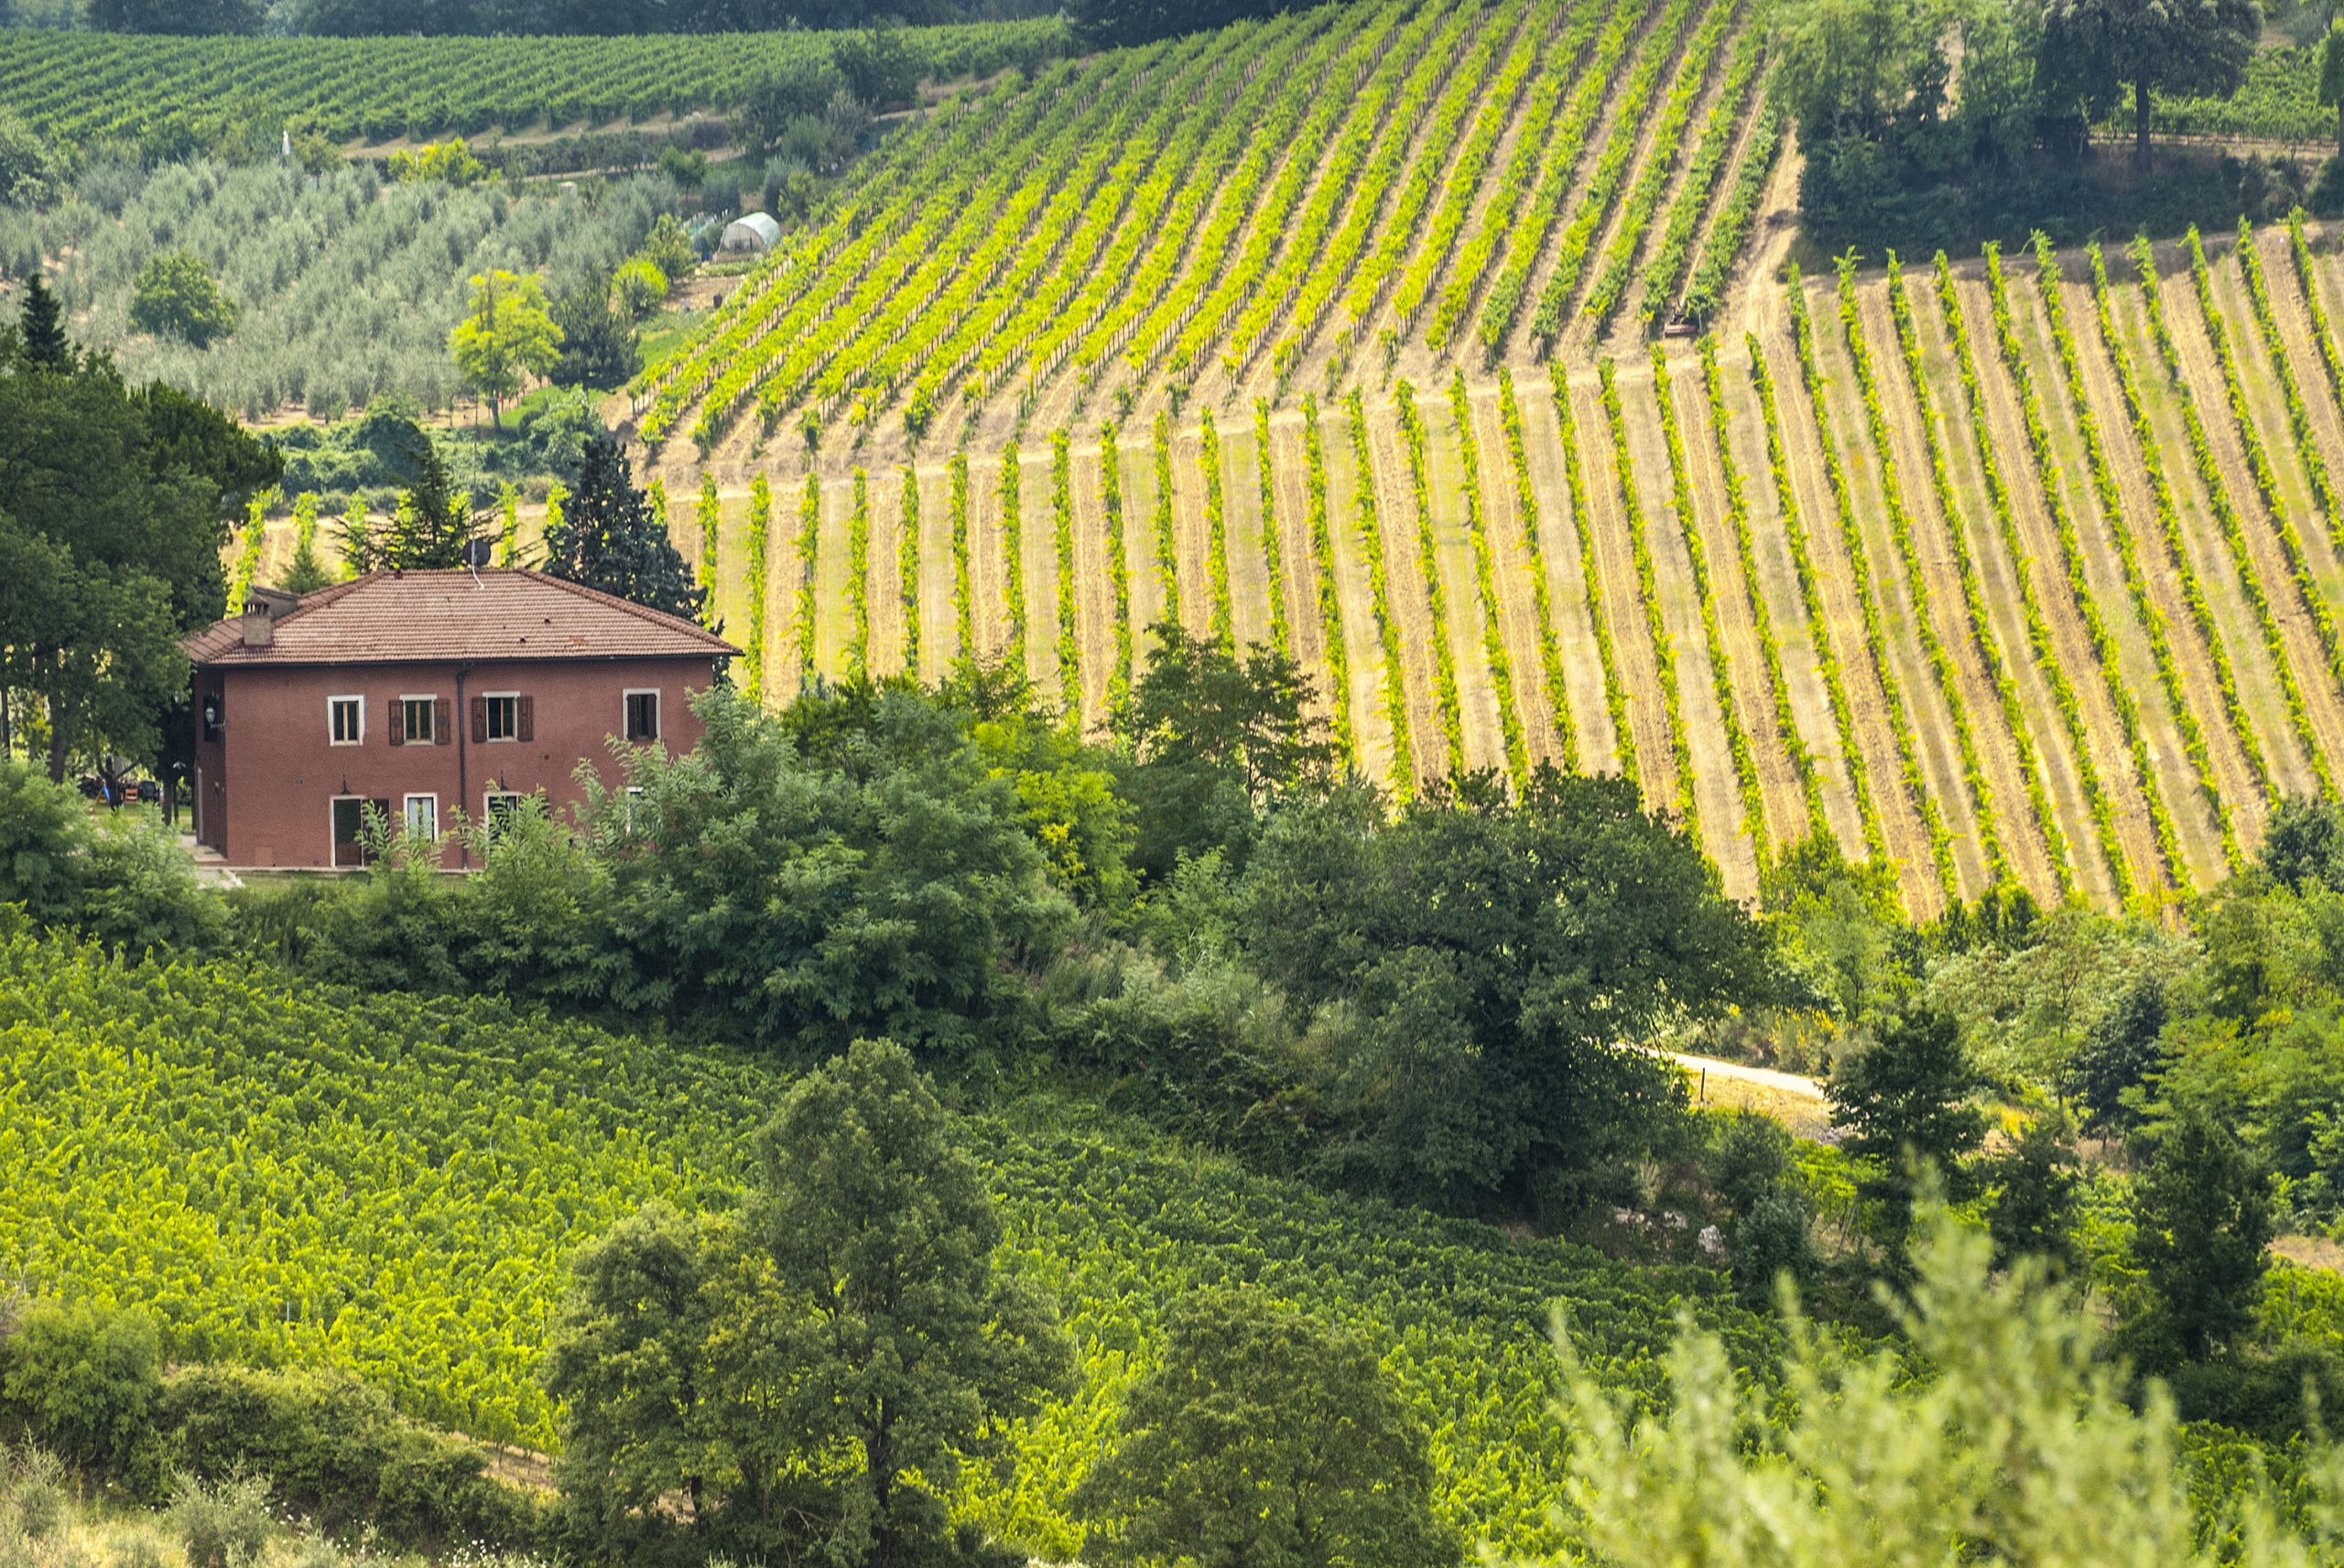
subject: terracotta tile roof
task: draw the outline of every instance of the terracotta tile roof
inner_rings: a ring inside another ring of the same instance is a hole
[[[529,569],[449,570],[379,571],[310,592],[275,620],[269,647],[246,648],[240,617],[225,619],[182,640],[181,646],[199,665],[230,666],[729,655],[740,650],[690,622]]]

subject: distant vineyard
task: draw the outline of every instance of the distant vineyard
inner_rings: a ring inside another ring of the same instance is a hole
[[[792,692],[804,674],[913,667],[933,679],[962,654],[1011,658],[1092,723],[1103,721],[1159,615],[1267,646],[1281,633],[1331,700],[1335,732],[1366,773],[1400,796],[1457,763],[1513,774],[1541,760],[1625,773],[1696,832],[1734,892],[1753,892],[1763,854],[1818,827],[1897,866],[1907,904],[1923,915],[2002,886],[2145,911],[2219,880],[2254,849],[2273,800],[2327,788],[2344,755],[2344,363],[2329,325],[2344,308],[2344,268],[2331,234],[2275,227],[2125,254],[2013,254],[1808,278],[1754,317],[1763,330],[1449,379],[1441,393],[1373,386],[1333,401],[1293,397],[1263,412],[1216,400],[1210,439],[1201,419],[1067,426],[908,465],[852,505],[848,472],[825,465],[812,656],[768,655],[765,690]],[[863,595],[837,579],[853,528],[868,530]],[[719,609],[742,624],[751,587],[737,572],[719,583]],[[898,495],[915,496],[921,541],[904,546]],[[803,483],[802,456],[773,464],[776,484]],[[895,607],[921,607],[915,647]],[[802,580],[776,559],[768,582]]]
[[[2250,57],[2243,86],[2231,97],[2152,96],[2151,123],[2154,133],[2326,143],[2333,151],[2337,135],[2336,110],[2318,103],[2321,49],[2314,46],[2262,50]],[[2132,125],[2129,100],[2122,113],[2112,115],[2106,130],[2113,135],[2130,135]]]
[[[113,139],[135,142],[174,123],[247,121],[273,135],[277,126],[296,123],[340,142],[640,119],[702,108],[730,109],[760,74],[808,55],[828,58],[833,38],[819,32],[640,37],[293,38],[186,38],[11,28],[0,30],[0,100],[46,133],[85,144]],[[1068,47],[1062,23],[1043,20],[912,29],[900,35],[928,76],[942,79],[978,75],[1054,58]]]
[[[1569,349],[1601,330],[1674,319],[1690,292],[1719,299],[1782,142],[1762,113],[1765,61],[1754,6],[1730,0],[1384,0],[1309,10],[1061,64],[910,124],[766,268],[731,296],[692,342],[631,388],[641,437],[730,453],[784,429],[889,457],[1012,422],[1081,427],[1207,396],[1232,413],[1399,372],[1438,386],[1457,360],[1478,368]]]

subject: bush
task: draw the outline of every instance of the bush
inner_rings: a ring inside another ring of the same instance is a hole
[[[657,308],[668,293],[669,278],[658,265],[647,256],[638,254],[622,265],[614,273],[613,283],[620,306],[629,319],[639,321]]]
[[[7,1423],[75,1465],[128,1478],[150,1451],[153,1412],[160,1391],[160,1344],[155,1326],[143,1313],[85,1303],[39,1303],[31,1308],[0,1350],[0,1411]]]
[[[185,250],[155,254],[142,267],[134,285],[130,319],[135,328],[159,336],[174,337],[201,351],[234,331],[238,317],[236,306],[225,296],[201,260]]]
[[[2211,1422],[2280,1445],[2310,1431],[2325,1413],[2344,1408],[2344,1359],[2327,1346],[2297,1340],[2269,1355],[2242,1355],[2233,1358],[2186,1365],[2175,1370],[2170,1379],[2176,1412],[2183,1420]]]
[[[269,1484],[266,1477],[238,1473],[212,1485],[183,1472],[175,1478],[167,1521],[185,1547],[190,1568],[244,1568],[257,1559],[266,1542],[271,1520]]]
[[[196,883],[192,866],[162,827],[139,812],[111,813],[93,820],[84,802],[70,788],[51,783],[32,767],[12,759],[0,758],[0,904],[18,904],[35,924],[79,931],[118,951],[140,952],[157,945],[201,948],[215,945],[224,930],[224,911]]]
[[[246,1472],[272,1476],[277,1498],[332,1534],[370,1524],[400,1543],[434,1550],[460,1541],[525,1544],[536,1535],[535,1508],[527,1498],[486,1477],[482,1449],[468,1442],[401,1418],[384,1392],[338,1369],[255,1370],[221,1365],[181,1369],[168,1379],[159,1403],[158,1424],[187,1478],[229,1484]]]

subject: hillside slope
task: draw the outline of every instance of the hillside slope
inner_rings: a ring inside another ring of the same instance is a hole
[[[469,1003],[312,991],[267,968],[181,963],[122,967],[91,949],[18,933],[0,946],[0,1271],[41,1292],[146,1304],[160,1316],[173,1357],[340,1363],[385,1386],[410,1412],[494,1440],[549,1446],[556,1421],[532,1374],[569,1251],[654,1195],[693,1205],[726,1201],[743,1135],[777,1100],[782,1076],[732,1052],[681,1049]],[[1148,1355],[1163,1309],[1187,1288],[1241,1278],[1379,1336],[1397,1379],[1433,1430],[1442,1511],[1473,1533],[1524,1554],[1555,1545],[1542,1512],[1558,1495],[1558,1442],[1546,1415],[1548,1308],[1562,1302],[1587,1356],[1609,1382],[1649,1390],[1679,1307],[1726,1331],[1743,1365],[1769,1361],[1770,1330],[1720,1296],[1719,1277],[1698,1270],[1629,1270],[1583,1250],[1252,1177],[1209,1155],[1139,1144],[1091,1126],[1078,1107],[1035,1100],[971,1115],[969,1143],[990,1172],[1015,1263],[1054,1292],[1080,1347],[1081,1390],[1019,1428],[1010,1457],[972,1472],[957,1508],[1045,1558],[1065,1561],[1080,1544],[1062,1499],[1110,1434],[1121,1393]]]

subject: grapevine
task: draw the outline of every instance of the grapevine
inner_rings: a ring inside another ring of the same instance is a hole
[[[1504,636],[1503,608],[1496,586],[1493,558],[1482,499],[1479,447],[1462,372],[1452,376],[1449,399],[1458,431],[1467,525],[1472,546],[1484,653],[1495,697],[1509,773],[1518,790],[1526,784],[1529,770],[1527,752],[1515,695],[1511,661]]]
[[[1210,635],[1225,643],[1233,641],[1227,531],[1223,490],[1221,442],[1209,409],[1202,414],[1198,460],[1203,488],[1210,603]]]
[[[762,704],[765,663],[767,612],[767,561],[772,493],[768,478],[762,470],[753,477],[746,523],[744,590],[748,602],[748,629],[744,638],[743,687],[745,697],[754,706]]]
[[[1351,708],[1350,671],[1342,622],[1329,511],[1326,470],[1318,409],[1315,398],[1306,394],[1303,401],[1305,456],[1308,501],[1308,532],[1312,547],[1321,640],[1329,678],[1329,700],[1337,744],[1354,770],[1363,772],[1363,752],[1354,728]]]
[[[1593,514],[1590,504],[1567,384],[1558,373],[1551,378],[1551,394],[1557,419],[1568,488],[1579,545],[1580,571],[1602,676],[1607,713],[1613,734],[1613,752],[1622,778],[1642,789],[1637,744],[1630,720],[1626,687],[1620,670],[1607,598],[1598,566],[1593,533]]]
[[[1555,624],[1551,590],[1542,553],[1538,503],[1531,478],[1522,417],[1510,371],[1502,367],[1499,373],[1500,408],[1537,629],[1542,689],[1554,725],[1562,770],[1576,773],[1579,765],[1577,735],[1568,702],[1565,669]]]
[[[1133,673],[1134,654],[1130,585],[1125,540],[1117,426],[1103,423],[1100,428],[1101,481],[1112,607],[1115,660],[1109,688],[1108,702],[1110,712],[1119,712],[1127,697]]]
[[[1350,431],[1356,472],[1356,523],[1369,569],[1372,602],[1383,654],[1382,685],[1384,710],[1392,732],[1394,752],[1389,784],[1396,800],[1404,804],[1414,797],[1416,772],[1410,741],[1407,703],[1398,624],[1391,611],[1383,533],[1374,485],[1372,452],[1363,401],[1355,388],[1347,400]]]
[[[801,690],[808,688],[817,676],[816,650],[820,493],[818,476],[809,470],[802,489],[794,560],[798,576],[793,641],[798,662],[798,684]]]
[[[1454,652],[1450,643],[1445,579],[1439,566],[1434,523],[1431,513],[1423,427],[1414,403],[1412,386],[1403,379],[1395,387],[1396,408],[1410,472],[1418,570],[1425,586],[1429,621],[1428,639],[1433,658],[1436,714],[1441,728],[1448,773],[1453,779],[1465,771],[1459,693]]]
[[[898,535],[898,595],[903,621],[902,669],[917,680],[922,675],[920,607],[921,512],[918,482],[911,464],[901,466]]]
[[[1253,428],[1256,460],[1260,530],[1264,557],[1272,650],[1284,658],[1292,654],[1283,541],[1276,515],[1269,406],[1266,400],[1256,398],[1253,409]]]
[[[1656,669],[1670,741],[1677,784],[1676,809],[1697,843],[1700,837],[1697,794],[1682,711],[1675,642],[1666,627],[1647,537],[1648,530],[1636,486],[1612,362],[1608,358],[1598,361],[1601,406],[1606,416],[1619,494]]]
[[[1071,471],[1070,432],[1063,427],[1052,435],[1052,500],[1058,633],[1057,649],[1062,708],[1070,721],[1079,721],[1081,709],[1080,660],[1076,611],[1076,579]]]
[[[868,676],[870,627],[868,581],[870,568],[870,507],[866,470],[857,466],[852,475],[852,506],[849,518],[847,595],[851,631],[845,654],[844,677],[851,682],[860,682]]]

